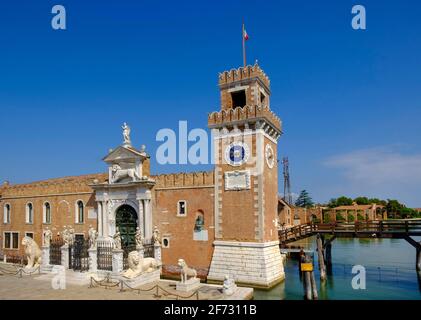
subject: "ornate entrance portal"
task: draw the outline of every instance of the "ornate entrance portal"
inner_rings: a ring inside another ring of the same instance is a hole
[[[116,226],[120,230],[122,249],[124,250],[130,248],[135,248],[136,244],[135,239],[136,227],[138,226],[136,210],[132,207],[128,205],[122,205],[117,209],[116,216]]]

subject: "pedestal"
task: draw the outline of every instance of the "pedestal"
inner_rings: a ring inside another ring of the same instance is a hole
[[[123,250],[119,249],[114,249],[112,252],[112,270],[114,274],[120,274],[123,270]]]
[[[42,266],[46,266],[50,265],[50,247],[48,246],[42,246]]]
[[[61,247],[61,265],[64,266],[65,269],[69,269],[69,246],[66,244]]]
[[[97,248],[90,248],[89,250],[88,248],[89,262],[89,272],[96,272],[97,270]]]
[[[155,270],[151,272],[146,272],[134,278],[128,278],[121,276],[116,277],[116,279],[123,280],[125,284],[126,284],[132,288],[140,287],[141,286],[152,283],[157,282],[160,280],[160,270]]]
[[[262,243],[252,242],[220,241],[214,241],[214,251],[208,277],[208,282],[223,283],[225,275],[235,276],[236,282],[254,287],[270,288],[282,281],[285,277],[282,258],[279,247],[279,242],[277,241]]]
[[[177,282],[176,285],[176,291],[185,292],[189,292],[194,291],[200,288],[200,279],[198,278],[191,278],[184,282]]]
[[[159,243],[155,243],[157,244],[154,244],[154,258],[159,261],[162,261],[161,254],[161,245]]]

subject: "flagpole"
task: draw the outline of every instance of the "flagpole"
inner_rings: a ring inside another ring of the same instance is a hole
[[[245,44],[244,29],[245,29],[244,26],[244,21],[243,19],[242,28],[242,37],[243,53],[243,60],[244,68],[246,68],[246,49]]]

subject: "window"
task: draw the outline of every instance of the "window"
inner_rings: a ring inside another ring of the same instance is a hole
[[[187,212],[186,207],[186,201],[182,200],[181,200],[179,201],[178,202],[177,215],[180,216],[185,216]]]
[[[4,232],[4,238],[3,247],[6,249],[18,249],[19,247],[19,233],[17,232]]]
[[[51,222],[51,207],[50,203],[46,202],[44,205],[43,216],[43,223],[48,224],[52,223]]]
[[[165,248],[169,248],[170,244],[170,238],[168,237],[163,237],[162,240],[162,247]]]
[[[266,98],[265,93],[264,95],[261,91],[260,96],[260,101],[263,106],[265,104],[265,100]]]
[[[5,204],[4,209],[4,221],[3,219],[4,224],[9,224],[11,219],[11,208],[10,204]]]
[[[26,206],[26,223],[31,224],[33,223],[33,205],[32,203],[28,203]]]
[[[84,205],[82,201],[80,200],[78,200],[76,206],[76,223],[84,223]]]
[[[32,232],[25,232],[25,236],[29,237],[33,239],[34,237],[34,233]]]
[[[239,90],[241,91],[236,91],[231,93],[232,102],[232,106],[235,110],[236,107],[244,107],[246,104],[246,94],[245,90]]]

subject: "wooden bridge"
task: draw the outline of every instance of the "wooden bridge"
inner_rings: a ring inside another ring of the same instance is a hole
[[[402,220],[400,221],[373,221],[349,223],[332,223],[328,224],[316,223],[310,223],[299,225],[293,227],[278,231],[279,239],[281,248],[286,248],[288,244],[296,241],[320,234],[321,236],[326,235],[333,235],[329,242],[330,244],[336,237],[351,238],[389,238],[404,239],[409,243],[416,248],[416,264],[417,270],[421,270],[421,244],[412,238],[412,236],[421,236],[421,220]]]

